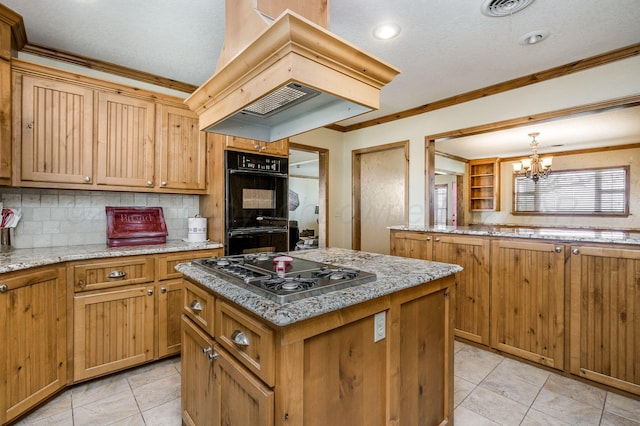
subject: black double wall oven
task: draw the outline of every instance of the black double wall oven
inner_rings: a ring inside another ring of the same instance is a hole
[[[233,255],[260,252],[288,251],[288,159],[277,157],[232,151],[225,151],[226,180],[225,199],[225,228],[226,236],[225,255]]]

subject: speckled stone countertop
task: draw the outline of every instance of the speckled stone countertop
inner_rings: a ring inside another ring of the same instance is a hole
[[[400,290],[435,280],[462,271],[461,267],[457,265],[413,259],[335,248],[318,249],[290,252],[291,256],[375,273],[377,277],[376,281],[356,285],[346,289],[332,291],[324,294],[282,304],[276,302],[217,277],[196,266],[186,263],[177,265],[176,269],[188,277],[272,323],[278,326],[284,326],[396,292]]]
[[[419,232],[442,233],[480,236],[503,237],[530,239],[539,239],[566,242],[576,242],[637,245],[640,246],[640,231],[633,232],[618,230],[596,230],[584,228],[532,228],[509,226],[496,226],[444,227],[396,226],[389,227],[387,229]]]
[[[13,249],[7,252],[0,253],[0,273],[3,273],[69,261],[137,255],[166,253],[195,250],[212,249],[223,247],[220,243],[205,242],[201,243],[188,243],[181,240],[170,240],[165,244],[121,247],[115,247],[111,248],[104,244],[24,249]]]

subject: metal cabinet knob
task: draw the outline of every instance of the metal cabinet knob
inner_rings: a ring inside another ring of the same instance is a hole
[[[238,346],[247,347],[251,344],[248,338],[245,333],[239,330],[235,330],[231,337],[233,343],[237,345]]]
[[[165,187],[167,186],[167,182],[165,181],[161,181],[161,186]]]
[[[108,274],[108,278],[121,278],[126,276],[128,274],[124,271],[115,270],[117,271],[113,271]]]
[[[83,179],[85,183],[89,183],[91,182],[91,178],[89,176],[85,176]]]
[[[6,284],[2,284],[1,286],[0,284],[0,293],[3,293],[8,291],[8,286]]]
[[[147,186],[153,186],[153,181],[151,180],[149,180],[146,182]]]
[[[560,246],[556,246],[555,248],[555,252],[557,253],[561,253],[562,251],[562,247]]]
[[[161,293],[166,293],[167,291],[167,289],[163,287],[163,288],[160,289]]]
[[[438,242],[442,239],[440,237],[436,237],[435,240],[437,242]]]
[[[204,355],[205,353],[205,355],[213,351],[212,347],[206,347],[208,348],[203,348],[202,351]]]
[[[194,300],[190,305],[190,308],[195,312],[200,312],[204,309],[203,308],[201,304],[198,300]]]
[[[153,289],[149,289],[148,288],[147,293],[149,296],[153,295]]]
[[[431,241],[432,238],[429,236],[427,238],[426,236],[426,241]]]
[[[580,253],[579,250],[580,249],[574,248],[572,251],[572,252],[574,255],[578,255]]]

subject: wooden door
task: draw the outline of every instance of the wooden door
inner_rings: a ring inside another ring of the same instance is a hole
[[[179,278],[177,279],[161,282],[156,285],[156,293],[158,301],[157,311],[158,319],[157,329],[158,337],[158,356],[162,357],[175,354],[180,352],[181,342],[181,314],[183,303],[183,280]]]
[[[154,102],[113,93],[99,92],[98,97],[98,138],[97,173],[96,180],[98,184],[135,187],[153,187],[155,175],[154,164]]]
[[[22,113],[20,134],[22,135],[21,144],[21,167],[20,180],[27,181],[91,184],[93,177],[93,91],[86,87],[43,78],[24,76],[22,80]]]
[[[206,132],[199,131],[197,115],[188,110],[159,104],[156,126],[158,130],[157,141],[157,159],[159,182],[159,189],[204,190],[206,186]]]
[[[433,260],[441,262],[457,264],[463,267],[463,271],[455,274],[455,335],[479,343],[489,345],[489,296],[490,274],[490,244],[489,239],[446,235],[434,235],[434,255]]]
[[[182,326],[181,386],[182,412],[182,420],[184,425],[197,426],[214,425],[213,419],[215,390],[214,379],[214,369],[213,360],[208,356],[213,354],[213,340],[185,317],[183,317]]]
[[[574,374],[640,395],[640,286],[638,285],[640,273],[640,251],[636,250],[595,247],[573,246],[571,258],[571,306],[570,371]]]
[[[274,392],[243,367],[230,355],[216,344],[214,351],[218,355],[213,362],[215,371],[214,406],[214,426],[235,425],[268,426],[274,426]]]
[[[67,321],[66,286],[63,269],[46,268],[35,271],[19,272],[5,275],[0,284],[7,287],[0,287],[0,377],[0,424],[10,421],[63,388],[67,382]]]
[[[564,247],[555,243],[537,242],[526,242],[515,240],[493,240],[491,248],[492,265],[491,294],[491,345],[495,348],[532,361],[562,370],[564,363]]]
[[[352,200],[353,204],[352,249],[385,254],[390,254],[388,226],[408,224],[408,179],[409,165],[408,142],[400,142],[354,151],[352,155],[353,195]]]
[[[116,289],[89,294],[81,293],[74,296],[74,381],[87,379],[136,365],[154,358],[154,299],[152,286],[127,286]]]
[[[417,232],[410,232],[391,230],[390,254],[397,256],[427,260],[432,260],[432,235],[430,234]]]

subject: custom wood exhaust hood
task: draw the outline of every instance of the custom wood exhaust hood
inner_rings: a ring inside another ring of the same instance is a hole
[[[270,142],[317,128],[379,108],[381,87],[389,83],[400,71],[332,34],[321,26],[291,10],[295,6],[304,11],[308,4],[301,6],[289,1],[279,2],[286,9],[270,24],[263,22],[267,27],[244,47],[238,39],[240,28],[252,28],[246,21],[248,16],[258,16],[248,0],[227,0],[225,45],[215,74],[184,101],[199,117],[199,126],[201,130]],[[314,21],[326,24],[326,1],[318,1],[325,16],[314,16]],[[241,45],[239,52],[233,56],[233,46]],[[229,16],[236,21],[235,34]]]

